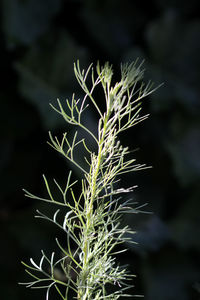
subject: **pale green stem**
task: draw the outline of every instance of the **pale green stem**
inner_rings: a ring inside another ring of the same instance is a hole
[[[110,112],[110,107],[108,107],[106,115],[104,121],[103,132],[99,142],[99,146],[97,158],[97,163],[95,168],[92,172],[91,193],[90,197],[89,202],[86,207],[87,211],[86,218],[86,227],[84,233],[85,233],[84,240],[83,253],[84,251],[83,270],[81,275],[82,277],[82,285],[85,287],[80,289],[78,292],[78,299],[83,300],[90,300],[89,291],[88,287],[87,286],[87,276],[89,260],[88,251],[90,247],[90,239],[88,235],[91,231],[91,227],[93,227],[92,220],[94,219],[92,218],[93,212],[93,205],[95,198],[97,185],[96,184],[98,177],[99,171],[101,166],[102,158],[102,153],[103,145],[107,128],[107,123],[109,118]]]

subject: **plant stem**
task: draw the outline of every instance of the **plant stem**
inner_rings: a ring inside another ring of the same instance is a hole
[[[77,79],[85,93],[82,103],[73,96],[71,101],[67,100],[67,113],[58,99],[58,109],[53,107],[71,125],[78,126],[92,136],[97,144],[97,151],[93,153],[84,138],[79,140],[76,131],[71,142],[65,132],[61,140],[49,134],[50,138],[49,144],[83,172],[85,176],[82,180],[82,192],[76,197],[72,187],[77,181],[71,182],[71,170],[64,189],[54,180],[55,185],[62,197],[62,201],[55,199],[54,190],[50,189],[47,179],[43,176],[47,192],[47,198],[39,197],[25,190],[26,196],[30,198],[35,199],[65,207],[64,216],[59,215],[60,209],[56,210],[52,217],[38,211],[36,217],[52,222],[67,234],[67,244],[63,247],[56,237],[56,242],[59,249],[59,257],[61,251],[61,258],[57,259],[54,251],[49,258],[42,249],[42,256],[38,264],[31,257],[29,265],[24,263],[27,273],[32,277],[32,281],[22,284],[32,288],[46,288],[46,300],[49,300],[50,289],[55,287],[60,296],[64,300],[69,300],[68,290],[74,291],[78,300],[90,300],[111,299],[116,300],[124,296],[131,296],[124,291],[133,285],[124,282],[132,279],[127,270],[117,264],[115,255],[124,251],[113,251],[114,247],[130,240],[129,236],[133,231],[127,226],[121,226],[121,213],[135,213],[137,209],[132,209],[129,204],[130,200],[122,202],[121,197],[117,195],[133,191],[133,187],[125,188],[117,188],[118,175],[143,169],[145,165],[136,164],[134,159],[130,159],[126,156],[130,153],[127,147],[123,147],[118,138],[118,133],[128,129],[146,118],[147,116],[139,117],[138,101],[147,96],[153,91],[149,83],[145,88],[143,82],[137,91],[133,91],[143,76],[143,71],[139,70],[141,66],[136,67],[136,62],[129,65],[123,65],[121,71],[121,81],[111,85],[113,72],[112,67],[107,63],[102,67],[97,63],[97,79],[90,65],[87,71],[80,70],[78,61],[74,68]],[[87,98],[91,100],[99,114],[98,132],[95,136],[82,122],[82,114],[88,106],[86,102]],[[75,160],[77,145],[81,145],[90,155],[90,159],[85,158],[90,170],[86,170]],[[102,86],[104,92],[106,108],[102,113],[92,94],[98,83]],[[90,69],[92,87],[88,87],[86,82]],[[72,202],[67,200],[67,193],[69,189]],[[64,297],[63,290],[59,286],[66,288]],[[114,286],[113,290],[108,288],[110,285]]]
[[[90,172],[91,174],[91,184],[89,184],[89,189],[91,190],[90,197],[86,203],[87,203],[86,208],[86,226],[84,232],[84,240],[83,251],[84,255],[83,264],[82,278],[83,278],[80,289],[78,291],[78,299],[83,300],[90,300],[88,283],[87,282],[87,276],[89,268],[88,268],[90,257],[89,258],[90,248],[90,235],[94,228],[93,221],[93,206],[96,196],[97,181],[99,172],[101,167],[102,157],[102,151],[105,137],[107,129],[107,124],[109,117],[110,112],[108,107],[103,123],[103,131],[101,136],[99,136],[98,149],[98,153],[96,159],[96,164],[92,163]]]

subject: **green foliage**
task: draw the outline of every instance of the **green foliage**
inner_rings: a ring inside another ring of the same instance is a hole
[[[87,70],[81,70],[78,62],[74,66],[75,77],[86,95],[80,100],[73,94],[71,101],[66,99],[66,109],[58,99],[58,107],[52,106],[54,110],[62,116],[66,122],[84,130],[93,140],[96,145],[96,152],[91,151],[85,138],[80,139],[76,131],[71,142],[65,132],[61,139],[49,133],[51,147],[61,154],[81,171],[83,175],[80,196],[75,191],[77,181],[71,181],[72,173],[70,171],[64,188],[54,179],[54,184],[61,196],[61,200],[57,200],[45,176],[43,176],[48,196],[44,198],[38,197],[25,190],[25,195],[30,198],[39,200],[53,204],[59,207],[51,217],[38,210],[36,217],[52,222],[66,233],[66,242],[64,246],[56,237],[56,242],[59,250],[57,254],[53,253],[48,257],[43,250],[41,259],[38,264],[31,258],[30,265],[23,263],[26,268],[26,272],[32,277],[32,281],[24,284],[29,288],[47,288],[46,299],[48,299],[50,289],[54,286],[63,300],[69,299],[68,293],[70,289],[74,291],[77,299],[85,300],[110,299],[116,299],[130,296],[128,290],[132,285],[131,280],[134,275],[130,275],[126,267],[119,266],[116,255],[127,250],[125,249],[119,250],[119,245],[130,240],[130,234],[135,233],[126,225],[122,226],[121,219],[122,214],[140,212],[138,207],[133,208],[131,200],[123,201],[122,195],[133,191],[135,187],[118,188],[119,178],[122,174],[140,170],[147,166],[138,164],[134,158],[129,158],[131,152],[121,144],[118,137],[120,133],[132,127],[136,124],[146,119],[148,115],[140,115],[141,109],[141,100],[148,95],[153,92],[152,83],[142,84],[143,75],[142,64],[137,65],[137,61],[130,64],[121,65],[121,80],[113,84],[113,69],[107,62],[102,68],[98,63],[95,70],[91,64]],[[82,116],[88,108],[89,103],[93,103],[99,118],[96,136],[82,120]],[[105,112],[102,112],[94,98],[94,91],[99,85],[102,89],[105,100]],[[79,164],[76,159],[76,152],[80,149],[82,145],[82,153],[85,153],[86,168]],[[115,287],[113,291],[108,288],[110,285]],[[72,250],[72,243],[75,244],[75,250]],[[70,275],[75,272],[75,279]]]

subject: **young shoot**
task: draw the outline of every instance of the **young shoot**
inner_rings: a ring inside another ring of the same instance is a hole
[[[54,110],[63,117],[66,122],[73,126],[85,131],[86,137],[91,136],[96,147],[96,151],[91,151],[86,138],[80,139],[76,131],[71,141],[66,131],[60,139],[49,132],[49,143],[51,147],[60,153],[82,173],[82,179],[80,183],[71,180],[72,171],[70,171],[64,188],[54,179],[55,189],[50,188],[47,178],[43,176],[47,192],[47,198],[39,197],[25,190],[25,196],[52,204],[58,207],[52,217],[38,210],[36,217],[50,221],[62,230],[66,236],[64,245],[56,237],[57,252],[47,256],[42,249],[41,258],[38,262],[31,258],[29,264],[22,262],[31,278],[29,282],[23,283],[26,287],[46,289],[46,300],[50,299],[51,289],[55,289],[60,299],[71,300],[69,294],[73,291],[74,299],[83,300],[114,300],[130,296],[129,289],[132,285],[133,277],[125,267],[120,267],[116,255],[126,250],[118,246],[130,239],[130,234],[135,233],[127,226],[123,226],[121,220],[122,213],[138,213],[137,208],[132,208],[128,200],[123,202],[123,194],[132,192],[135,187],[119,188],[119,179],[122,174],[140,170],[147,166],[136,163],[135,158],[130,158],[130,151],[120,143],[119,134],[146,119],[148,115],[141,115],[141,100],[154,91],[151,82],[144,84],[143,79],[144,71],[137,61],[130,64],[121,65],[121,77],[119,82],[113,83],[113,67],[108,63],[101,67],[99,63],[94,69],[92,63],[87,70],[81,70],[79,62],[74,64],[74,71],[76,78],[84,93],[83,99],[76,99],[75,93],[64,105],[58,99],[56,107],[51,105]],[[96,134],[87,127],[87,123],[83,122],[83,114],[87,114],[89,104],[94,106],[98,119]],[[100,108],[94,96],[94,91],[97,87],[103,90],[105,112]],[[75,151],[83,147],[82,153],[87,153],[86,166],[79,163],[76,159]],[[80,195],[74,192],[77,184],[80,184],[81,190]],[[61,196],[58,201],[54,193],[56,187]]]

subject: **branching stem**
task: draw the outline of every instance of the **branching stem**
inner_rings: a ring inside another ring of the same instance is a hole
[[[98,62],[95,73],[91,64],[86,71],[80,69],[79,61],[74,66],[75,75],[81,87],[85,93],[82,102],[73,95],[71,101],[66,101],[66,110],[58,99],[58,108],[52,107],[58,113],[70,124],[82,129],[91,136],[97,145],[97,151],[92,153],[91,148],[87,141],[87,137],[79,140],[78,131],[75,132],[71,142],[68,138],[66,131],[61,140],[49,133],[50,140],[49,144],[83,173],[81,184],[82,189],[80,195],[76,196],[73,189],[77,181],[71,182],[71,171],[68,176],[66,186],[62,188],[55,179],[54,184],[61,196],[61,201],[54,198],[54,189],[50,189],[48,181],[43,174],[43,177],[47,192],[47,197],[38,197],[25,190],[25,195],[30,198],[39,200],[59,206],[64,209],[62,215],[59,208],[51,217],[37,210],[37,218],[44,219],[53,223],[66,234],[66,242],[64,246],[56,239],[60,257],[56,261],[54,251],[49,259],[42,250],[42,257],[38,265],[31,258],[30,265],[24,263],[27,272],[32,278],[32,282],[24,283],[29,288],[46,288],[46,300],[48,300],[51,287],[55,288],[62,300],[69,300],[70,291],[74,292],[77,300],[116,300],[122,297],[131,296],[125,291],[133,285],[126,283],[134,277],[128,274],[127,270],[117,265],[115,255],[126,250],[115,250],[115,247],[130,240],[129,235],[135,233],[127,226],[122,227],[121,218],[122,213],[137,213],[140,209],[130,207],[129,201],[122,202],[120,194],[132,192],[134,187],[116,189],[116,184],[120,175],[125,173],[144,169],[147,166],[138,164],[134,158],[128,159],[130,152],[127,147],[123,147],[118,139],[118,134],[126,130],[147,118],[147,115],[140,116],[141,110],[140,101],[152,92],[152,84],[139,84],[145,71],[141,70],[141,65],[137,66],[137,62],[121,67],[121,80],[114,85],[112,84],[113,70],[107,62],[102,68]],[[88,107],[88,100],[95,106],[99,119],[96,137],[82,121],[82,115]],[[106,110],[103,114],[93,96],[94,90],[97,86],[103,89]],[[87,171],[76,159],[77,146],[83,146],[89,157],[84,159],[90,167]],[[113,285],[115,290],[109,293],[108,285]],[[91,72],[91,87],[87,78]],[[63,287],[66,289],[63,294]]]

